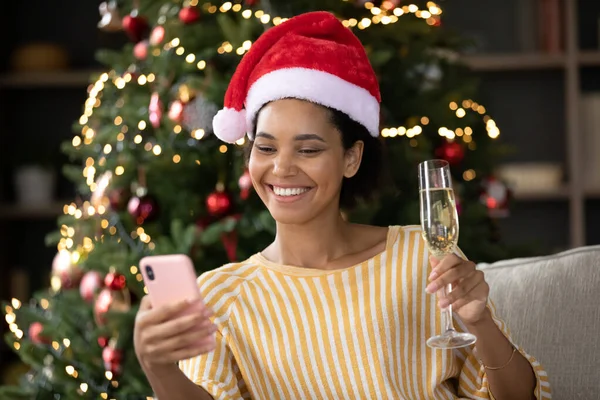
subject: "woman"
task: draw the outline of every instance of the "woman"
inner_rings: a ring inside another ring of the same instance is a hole
[[[547,378],[540,365],[510,341],[503,323],[494,316],[488,304],[488,285],[473,263],[452,255],[438,260],[429,257],[418,227],[376,227],[347,223],[339,210],[359,197],[368,198],[380,173],[379,118],[379,91],[376,78],[359,40],[330,13],[318,12],[297,16],[263,34],[238,66],[226,94],[225,107],[214,119],[215,135],[231,143],[248,134],[250,141],[249,169],[254,187],[278,224],[274,243],[249,259],[205,273],[199,279],[199,286],[207,307],[192,317],[172,318],[186,303],[155,310],[144,297],[135,326],[136,354],[160,400],[197,399],[327,399],[331,398],[450,399],[461,398],[509,400],[551,398]],[[432,350],[425,345],[426,339],[442,330],[440,307],[454,306],[456,326],[479,337],[475,347],[458,350]],[[431,294],[450,282],[458,282],[450,296],[437,298]]]

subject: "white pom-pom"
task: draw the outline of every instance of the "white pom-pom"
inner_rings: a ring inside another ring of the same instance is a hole
[[[247,131],[246,116],[246,110],[244,109],[238,111],[232,108],[228,108],[226,107],[217,112],[213,120],[213,130],[215,135],[221,140],[228,143],[234,143],[244,137]]]

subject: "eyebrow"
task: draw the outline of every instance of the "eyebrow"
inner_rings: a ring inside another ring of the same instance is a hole
[[[320,136],[316,134],[299,134],[294,137],[295,140],[298,141],[317,140],[322,142],[326,141]],[[263,132],[259,132],[256,134],[256,138],[261,137],[271,140],[276,140],[276,138],[272,135],[268,133]]]

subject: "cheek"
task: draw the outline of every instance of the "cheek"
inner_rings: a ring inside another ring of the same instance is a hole
[[[340,185],[342,180],[344,171],[343,164],[338,160],[334,158],[323,158],[323,159],[306,163],[302,169],[314,181],[324,188],[335,188]]]
[[[250,155],[248,162],[248,171],[253,185],[256,190],[259,190],[260,182],[264,174],[265,168],[257,158],[252,155]]]

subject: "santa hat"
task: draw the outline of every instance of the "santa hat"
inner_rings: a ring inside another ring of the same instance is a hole
[[[225,96],[224,108],[218,112],[213,121],[214,134],[225,142],[233,143],[247,135],[252,138],[254,128],[253,124],[258,110],[267,103],[278,99],[293,98],[305,100],[341,111],[366,128],[372,136],[379,136],[379,104],[381,100],[376,76],[360,40],[331,13],[318,11],[299,15],[269,29],[257,39],[239,64],[231,80]]]

